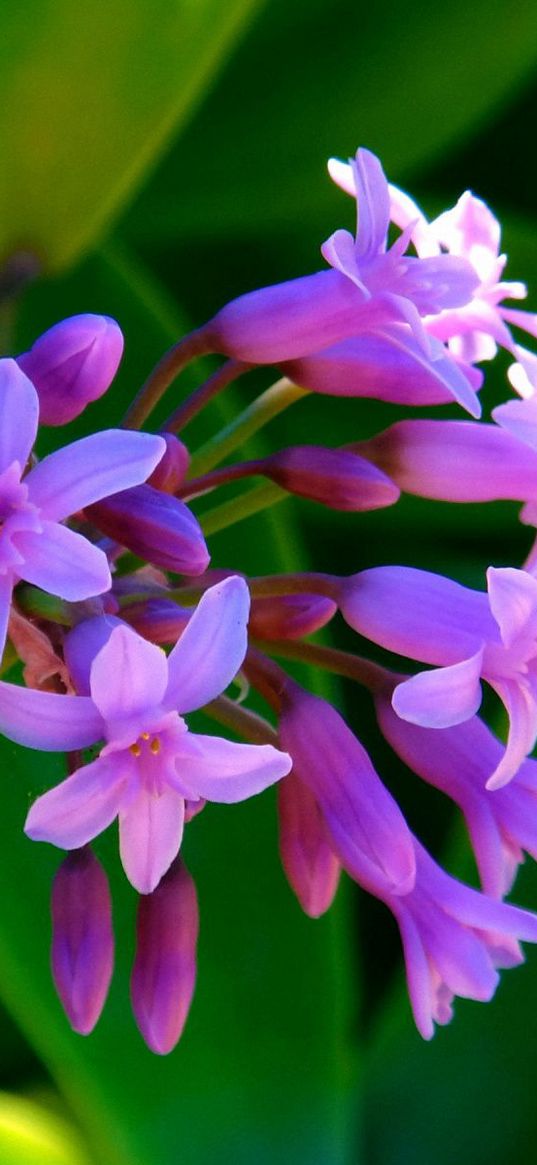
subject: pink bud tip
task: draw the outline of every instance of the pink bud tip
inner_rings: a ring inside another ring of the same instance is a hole
[[[279,485],[291,492],[318,502],[334,509],[350,511],[366,511],[384,507],[395,503],[399,497],[399,489],[384,472],[361,457],[345,450],[313,446],[297,446],[281,450],[265,460],[263,472]]]
[[[156,1054],[165,1055],[172,1050],[180,1038],[188,1013],[195,985],[196,967],[196,947],[198,931],[198,905],[194,882],[182,862],[177,860],[153,892],[140,898],[137,925],[137,947],[131,982],[131,1001],[137,1025],[146,1043]]]
[[[34,385],[39,397],[41,422],[50,425],[62,425],[78,416],[90,402],[99,398],[109,387],[115,375],[123,353],[123,336],[117,323],[109,317],[84,313],[61,321],[38,338],[30,350],[18,357],[17,364]]]
[[[326,625],[337,611],[337,605],[331,599],[311,594],[296,594],[294,595],[265,597],[252,600],[249,624],[250,633],[255,638],[271,640],[284,639],[296,639],[310,634]]]
[[[54,879],[51,902],[52,920],[52,937],[51,960],[53,978],[57,991],[73,1029],[81,1034],[89,1034],[97,1023],[106,999],[113,969],[114,939],[112,925],[111,902],[107,878],[102,867],[88,846],[69,854],[60,867]]]
[[[184,482],[190,461],[190,455],[184,443],[171,433],[163,433],[162,436],[166,443],[166,450],[156,469],[148,480],[148,484],[160,491],[171,494],[175,493]]]
[[[278,790],[278,806],[280,829],[280,855],[287,878],[305,913],[312,917],[319,917],[329,909],[337,890],[341,866],[330,845],[319,806],[312,793],[293,772],[280,782]]]

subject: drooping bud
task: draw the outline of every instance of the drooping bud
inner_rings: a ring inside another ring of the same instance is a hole
[[[154,1052],[164,1055],[171,1051],[180,1038],[188,1013],[195,985],[196,967],[196,947],[198,932],[198,907],[195,885],[184,864],[177,859],[153,892],[140,897],[137,924],[137,946],[131,981],[131,999],[136,1022],[145,1041]]]
[[[314,632],[327,624],[337,611],[337,604],[324,596],[302,593],[290,595],[265,597],[253,599],[250,611],[249,628],[252,637],[269,640],[288,639],[299,639]]]
[[[184,482],[190,461],[190,455],[184,443],[171,433],[163,433],[162,436],[166,443],[166,450],[159,464],[148,479],[149,485],[163,492],[172,494],[176,492]]]
[[[293,771],[292,772],[279,783],[278,796],[280,855],[287,878],[305,913],[312,917],[320,917],[330,906],[337,890],[341,866],[330,845],[323,821],[323,816],[313,794]]]
[[[70,853],[60,866],[53,883],[51,904],[52,916],[52,935],[51,964],[55,986],[73,1029],[81,1034],[88,1034],[98,1021],[107,996],[113,968],[114,939],[113,935],[110,892],[105,872],[88,846]]]
[[[344,450],[305,445],[286,448],[263,460],[263,473],[286,490],[338,510],[363,511],[384,507],[396,503],[400,490],[384,473],[359,456]]]
[[[40,402],[40,419],[42,423],[55,426],[65,424],[79,415],[90,402],[100,398],[109,387],[116,373],[123,351],[123,336],[117,323],[109,317],[83,313],[60,322],[39,337],[30,350],[17,358],[18,365],[35,386]]]
[[[182,501],[147,485],[141,485],[118,493],[87,508],[86,515],[101,531],[141,557],[163,568],[191,576],[199,575],[206,569],[210,558],[200,526],[196,518]]]

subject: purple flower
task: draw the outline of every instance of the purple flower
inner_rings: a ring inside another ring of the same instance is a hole
[[[221,352],[247,362],[276,363],[306,356],[356,335],[400,323],[409,324],[427,354],[428,348],[420,317],[466,303],[470,298],[478,280],[467,261],[454,256],[439,255],[424,259],[404,255],[411,237],[407,230],[388,251],[386,243],[390,212],[387,182],[378,159],[367,150],[359,150],[353,163],[359,208],[359,223],[355,240],[348,231],[336,231],[322,247],[322,254],[332,269],[246,294],[226,305],[201,331],[207,349]]]
[[[52,938],[51,961],[55,985],[73,1029],[85,1035],[92,1031],[99,1018],[106,999],[113,969],[114,945],[110,895],[107,878],[102,867],[88,847],[68,855],[61,865],[54,879],[51,904],[52,916]]]
[[[152,892],[180,849],[186,801],[205,799],[228,803],[245,799],[269,786],[290,770],[290,759],[273,747],[237,744],[216,737],[190,734],[182,715],[206,704],[224,690],[237,673],[245,653],[249,596],[245,581],[234,576],[205,593],[180,640],[168,658],[161,649],[139,637],[132,629],[106,618],[89,621],[87,636],[81,623],[70,652],[79,659],[78,684],[83,684],[84,667],[89,671],[89,696],[64,696],[0,684],[0,729],[11,739],[35,748],[49,750],[82,748],[104,738],[105,744],[98,758],[37,799],[27,816],[26,833],[35,840],[46,840],[65,849],[78,848],[99,834],[119,815],[121,857],[128,878],[141,893]],[[101,633],[95,624],[103,627],[108,639],[90,662]]]
[[[88,518],[104,533],[139,556],[166,569],[194,577],[204,572],[209,564],[210,556],[198,520],[182,501],[145,483],[109,496],[86,510]]]
[[[39,404],[35,389],[13,359],[0,360],[0,519],[3,527],[0,545],[0,651],[4,646],[12,589],[15,582],[23,579],[68,601],[82,600],[108,590],[112,583],[105,553],[62,524],[65,518],[111,492],[139,483],[154,469],[164,450],[164,440],[153,435],[110,430],[82,439],[48,456],[22,478],[37,432]]]
[[[17,364],[33,384],[39,397],[40,422],[49,425],[62,425],[78,416],[88,403],[99,398],[107,390],[115,375],[123,353],[123,338],[120,328],[114,320],[105,316],[84,314],[69,318],[57,324],[39,337],[30,350],[17,358]]]
[[[414,675],[395,689],[392,706],[402,718],[429,728],[443,728],[469,720],[481,706],[481,676],[488,681],[503,702],[511,722],[504,756],[491,774],[486,787],[497,788],[511,780],[537,739],[537,580],[526,571],[509,568],[490,568],[487,574],[488,596],[437,575],[405,567],[379,567],[361,573],[341,582],[340,606],[346,620],[362,634],[390,650],[441,667]]]
[[[493,897],[503,897],[511,888],[519,865],[524,859],[524,850],[537,860],[537,761],[528,759],[523,762],[513,780],[507,786],[488,793],[485,784],[488,776],[501,761],[503,745],[477,716],[459,725],[441,729],[429,729],[409,723],[395,714],[387,697],[381,694],[375,700],[380,728],[391,746],[407,765],[423,779],[449,796],[460,808],[465,817],[484,891]]]
[[[152,893],[141,897],[138,908],[136,953],[131,982],[132,1005],[137,1024],[145,1041],[152,1050],[161,1055],[169,1053],[179,1040],[187,1017],[195,985],[196,971],[196,948],[199,922],[197,897],[194,883],[185,866],[177,859]]]

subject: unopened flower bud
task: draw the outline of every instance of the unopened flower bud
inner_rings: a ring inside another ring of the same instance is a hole
[[[172,433],[163,433],[162,436],[166,443],[166,450],[161,460],[147,481],[149,485],[163,492],[173,494],[184,482],[190,461],[190,456],[185,444]]]
[[[114,944],[109,886],[104,870],[88,847],[71,852],[63,862],[55,877],[52,890],[52,938],[51,961],[55,986],[73,1029],[81,1034],[88,1034],[98,1021],[106,999],[112,973]]]
[[[400,492],[397,486],[380,470],[362,458],[345,450],[306,445],[286,448],[263,460],[263,473],[286,490],[338,510],[362,511],[385,507],[396,502]]]
[[[163,568],[191,576],[199,575],[205,570],[209,562],[209,555],[201,529],[196,518],[182,501],[147,485],[141,485],[118,493],[86,509],[86,514],[103,533],[114,539],[137,555]]]
[[[163,1055],[171,1051],[180,1038],[188,1013],[195,985],[196,967],[196,947],[198,932],[198,905],[194,882],[182,862],[177,860],[153,892],[140,897],[137,924],[137,947],[131,982],[131,999],[136,1022],[145,1041],[154,1052]]]
[[[122,612],[122,617],[140,634],[145,638],[156,644],[168,644],[175,643],[186,626],[191,616],[192,611],[182,607],[170,599],[156,597],[125,606]]]
[[[41,422],[50,425],[62,425],[77,417],[91,401],[98,399],[109,387],[116,373],[123,351],[123,336],[117,323],[109,317],[83,313],[60,322],[39,337],[30,350],[17,358],[17,364],[34,385],[39,397]]]
[[[295,773],[291,773],[280,782],[278,790],[278,805],[280,832],[280,855],[287,878],[305,913],[312,917],[319,917],[330,907],[337,889],[341,867],[329,842],[321,811],[313,794]]]
[[[250,634],[255,638],[271,640],[301,638],[314,632],[327,624],[337,611],[337,604],[330,599],[323,596],[302,593],[289,595],[253,598],[250,612],[249,626]]]

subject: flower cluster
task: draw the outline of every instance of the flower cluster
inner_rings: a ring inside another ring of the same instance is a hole
[[[534,551],[523,568],[490,566],[483,591],[411,566],[380,566],[343,578],[325,571],[247,578],[242,571],[211,567],[206,537],[288,493],[345,512],[395,505],[402,491],[444,501],[520,500],[523,521],[537,526],[537,356],[519,343],[511,329],[537,336],[537,317],[503,305],[526,294],[523,283],[504,282],[499,225],[488,207],[470,192],[430,223],[407,194],[388,184],[378,158],[362,148],[350,163],[331,162],[330,174],[357,203],[357,234],[338,229],[321,247],[327,266],[319,272],[241,295],[165,354],[134,400],[120,429],[95,433],[39,460],[33,452],[39,424],[63,426],[109,388],[121,359],[123,339],[115,321],[91,314],[62,321],[15,359],[0,359],[0,650],[5,674],[15,658],[22,661],[25,687],[8,676],[0,681],[0,732],[31,749],[66,752],[67,776],[33,801],[24,827],[29,838],[67,850],[52,889],[52,969],[57,989],[73,1028],[87,1035],[100,1017],[112,975],[114,939],[109,881],[90,844],[118,818],[121,865],[139,896],[136,951],[131,988],[134,1016],[147,1045],[160,1054],[171,1051],[182,1032],[194,990],[198,909],[195,885],[180,856],[183,832],[210,801],[234,804],[278,783],[281,858],[289,882],[306,914],[316,918],[331,906],[342,870],[390,909],[400,928],[414,1019],[425,1039],[451,1018],[454,995],[489,1000],[501,969],[522,961],[521,941],[537,942],[537,916],[504,901],[526,852],[537,858],[537,761],[529,758],[537,739],[537,583]],[[369,690],[380,733],[410,769],[451,798],[464,815],[481,882],[479,891],[448,875],[422,846],[362,745],[333,705],[302,688],[273,656],[332,670]],[[401,420],[369,439],[337,448],[298,443],[255,460],[228,462],[242,440],[308,392],[434,406],[456,401],[474,420]],[[201,450],[190,449],[177,434],[227,385],[259,365],[274,365],[280,379]],[[339,613],[352,629],[384,650],[433,667],[410,675],[309,639]],[[175,407],[159,435],[138,431],[184,366],[208,352],[226,357],[218,369]],[[489,423],[479,421],[483,365],[500,345],[513,356],[508,379],[519,395],[496,408]],[[484,680],[501,699],[510,721],[506,744],[478,717]],[[268,481],[196,517],[189,502],[251,476]],[[187,717],[199,709],[240,739],[193,733]],[[242,699],[251,689],[267,706],[263,716]],[[238,679],[240,699],[225,692]]]

